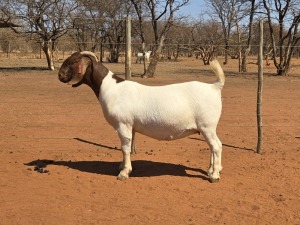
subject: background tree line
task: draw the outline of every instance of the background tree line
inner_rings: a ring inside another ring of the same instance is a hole
[[[300,18],[300,0],[205,0],[206,12],[199,12],[197,19],[187,17],[182,10],[192,0],[56,0],[2,0],[0,7],[0,27],[9,27],[10,31],[6,29],[1,29],[0,38],[2,44],[1,49],[5,50],[7,46],[5,40],[13,43],[8,50],[12,51],[26,41],[31,40],[32,49],[36,48],[37,43],[41,45],[46,58],[49,69],[54,70],[53,53],[56,49],[65,50],[71,49],[81,50],[100,51],[100,59],[103,60],[103,46],[110,52],[108,59],[111,62],[117,62],[124,51],[125,43],[125,18],[130,15],[132,19],[132,32],[133,52],[143,52],[147,50],[152,50],[152,57],[149,65],[145,67],[144,76],[154,76],[156,66],[161,57],[174,60],[183,55],[190,56],[194,54],[202,59],[205,64],[213,57],[220,54],[224,54],[224,65],[231,58],[239,59],[239,72],[247,72],[248,56],[256,53],[256,49],[259,32],[257,24],[259,19],[263,18],[265,22],[264,41],[265,56],[273,62],[277,70],[276,75],[287,75],[289,70],[292,56],[299,53],[299,43],[300,35],[298,29]]]

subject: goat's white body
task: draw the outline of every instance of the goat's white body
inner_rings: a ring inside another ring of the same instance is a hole
[[[116,130],[122,123],[127,127],[147,136],[160,140],[171,140],[181,138],[195,133],[199,133],[202,128],[211,126],[215,129],[221,114],[221,90],[214,84],[208,84],[195,81],[191,82],[161,86],[147,86],[131,81],[125,81],[117,84],[115,79],[112,78],[111,71],[105,78],[102,83],[99,98],[106,119]]]
[[[150,56],[152,51],[147,51],[143,53],[138,52],[140,53],[137,53],[137,57],[136,64],[139,60],[141,64],[141,60],[145,58],[145,59],[148,63],[150,60]]]
[[[134,137],[134,133],[137,132],[159,140],[172,140],[182,138],[195,133],[202,133],[210,147],[211,152],[210,166],[208,172],[212,182],[220,179],[222,145],[216,134],[216,130],[222,109],[221,91],[224,84],[224,74],[219,64],[216,61],[212,63],[212,67],[216,74],[218,79],[214,84],[209,84],[196,81],[162,86],[147,86],[131,81],[125,81],[118,83],[111,71],[106,75],[102,82],[99,95],[99,101],[102,107],[104,115],[109,124],[113,126],[119,135],[121,142],[123,154],[123,162],[120,167],[121,171],[119,175],[119,179],[126,179],[132,169],[130,157],[130,153],[133,149]]]
[[[150,61],[150,57],[151,51],[146,51],[145,54],[145,59],[148,63]]]

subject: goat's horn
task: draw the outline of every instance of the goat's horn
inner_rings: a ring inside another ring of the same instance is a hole
[[[99,60],[97,56],[92,52],[88,51],[83,51],[79,53],[82,55],[90,56],[93,57],[98,63]]]

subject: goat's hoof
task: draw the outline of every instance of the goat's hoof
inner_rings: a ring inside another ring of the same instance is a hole
[[[210,182],[212,183],[216,183],[220,181],[220,178],[210,178]]]
[[[127,176],[125,175],[119,174],[117,178],[118,180],[123,181],[127,179],[128,179],[128,174]]]
[[[207,173],[208,176],[211,177],[213,173],[213,171],[212,170],[208,170]]]

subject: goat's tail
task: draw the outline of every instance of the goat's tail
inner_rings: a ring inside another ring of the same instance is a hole
[[[219,61],[215,59],[211,61],[210,60],[210,65],[212,69],[216,75],[218,79],[215,83],[215,85],[217,85],[221,90],[225,83],[225,76],[222,68],[219,62],[217,62]]]

